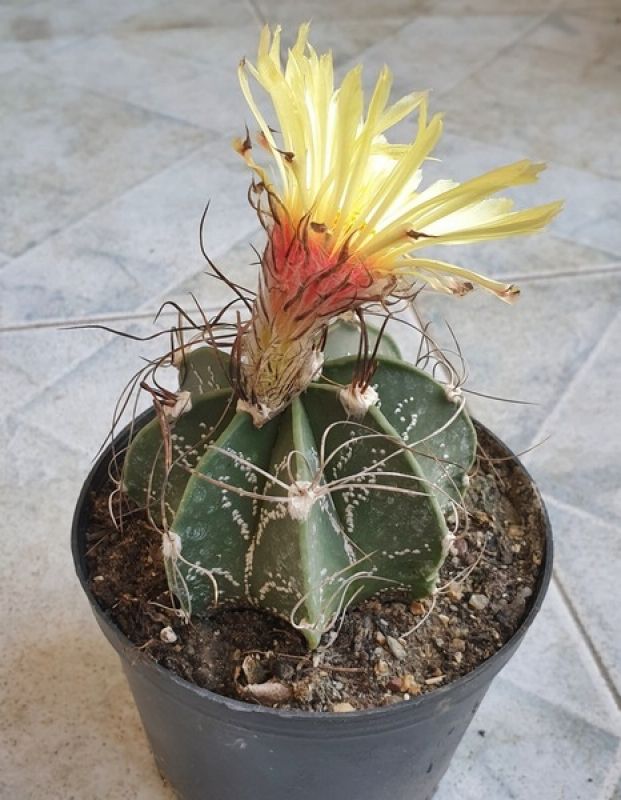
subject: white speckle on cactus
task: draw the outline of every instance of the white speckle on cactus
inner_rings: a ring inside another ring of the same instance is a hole
[[[207,370],[207,383],[208,387],[213,388],[216,386],[216,381],[214,373],[212,367],[208,365]],[[202,391],[202,386],[201,389]]]
[[[259,599],[263,601],[270,592],[274,592],[288,596],[292,596],[300,598],[300,594],[293,577],[288,577],[285,581],[282,575],[277,575],[276,578],[280,578],[280,582],[272,577],[272,578],[268,580],[259,588],[258,593]]]
[[[246,541],[250,538],[250,529],[247,523],[238,509],[233,509],[232,514],[232,518],[233,520],[239,528],[241,537]]]
[[[241,587],[239,583],[228,570],[220,567],[213,567],[209,570],[213,575],[217,575],[223,577],[235,587],[237,588]]]
[[[292,483],[289,487],[288,493],[289,499],[288,508],[289,514],[292,519],[302,521],[307,519],[314,504],[317,498],[317,493],[314,489],[310,481],[299,480]]]
[[[369,385],[363,390],[357,385],[351,384],[340,390],[339,395],[340,402],[348,415],[355,419],[362,419],[365,415],[371,406],[377,405],[378,395],[375,389]]]
[[[350,445],[341,449],[340,452],[339,457],[335,465],[334,470],[335,474],[341,473],[350,461],[353,454],[353,449]]]
[[[400,432],[404,442],[408,443],[410,438],[410,434],[417,424],[418,420],[418,413],[414,412],[409,412],[406,408],[407,405],[414,402],[414,397],[410,396],[405,398],[398,403],[395,408],[395,416],[398,416],[400,422],[405,423],[407,422],[407,426]],[[408,420],[408,414],[409,416],[409,423]]]

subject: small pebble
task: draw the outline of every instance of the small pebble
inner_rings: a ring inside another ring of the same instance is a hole
[[[288,701],[292,695],[292,688],[276,681],[270,681],[266,683],[256,684],[249,684],[243,691],[261,704],[273,706]]]
[[[381,675],[386,675],[389,671],[389,667],[386,661],[382,660],[377,662],[375,668],[376,674]]]
[[[410,612],[416,616],[419,616],[424,614],[426,610],[425,605],[419,601],[413,601],[410,606]]]
[[[376,642],[380,645],[384,645],[386,642],[386,637],[381,631],[377,631],[375,637]]]
[[[408,693],[410,695],[418,695],[421,691],[421,687],[415,680],[412,674],[407,674],[401,677],[401,690]]]
[[[459,557],[463,557],[469,550],[468,543],[465,539],[461,538],[456,538],[451,545],[451,553]]]
[[[453,656],[454,661],[458,664],[460,664],[463,658],[463,656],[462,652],[457,651]]]
[[[177,636],[173,629],[169,626],[163,627],[160,632],[160,639],[165,643],[172,644],[177,641]]]
[[[450,599],[454,602],[458,602],[462,599],[463,593],[462,587],[458,584],[451,582],[447,588],[447,594]]]
[[[398,660],[402,660],[406,658],[407,652],[405,648],[398,640],[391,636],[387,636],[386,639],[387,646],[394,658]]]
[[[436,685],[440,683],[445,679],[445,675],[440,675],[435,677],[431,678],[425,680],[425,684],[430,685]]]
[[[242,663],[242,670],[248,684],[260,684],[265,682],[269,676],[268,672],[264,664],[255,656],[250,655],[245,657]]]
[[[332,705],[332,711],[338,713],[347,713],[352,712],[356,710],[352,704],[348,702],[339,702]]]
[[[468,602],[469,606],[473,609],[477,611],[482,611],[488,606],[489,602],[489,598],[482,594],[473,593],[470,598]]]

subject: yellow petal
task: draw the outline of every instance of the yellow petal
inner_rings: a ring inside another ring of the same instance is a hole
[[[465,294],[477,285],[494,294],[505,302],[513,303],[519,295],[519,289],[514,285],[493,280],[475,272],[446,262],[430,259],[411,258],[413,259],[404,259],[398,271],[402,275],[407,275],[429,283],[435,288],[455,294]]]

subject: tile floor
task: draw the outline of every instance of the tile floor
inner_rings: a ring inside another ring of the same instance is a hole
[[[395,70],[395,89],[434,88],[433,105],[446,111],[447,133],[439,150],[457,179],[526,155],[550,162],[543,182],[522,195],[532,200],[566,197],[566,210],[545,236],[464,250],[463,262],[520,281],[524,297],[511,309],[478,294],[459,302],[429,297],[425,310],[440,323],[448,316],[469,359],[472,389],[537,402],[532,406],[473,402],[475,413],[519,450],[551,437],[525,459],[547,496],[557,539],[556,575],[546,605],[522,649],[491,690],[438,793],[438,800],[619,800],[621,796],[621,628],[617,610],[621,561],[621,470],[618,466],[621,311],[621,6],[618,0],[323,0],[303,3],[267,0],[112,0],[7,0],[0,4],[0,94],[3,110],[0,140],[0,359],[4,399],[0,415],[0,495],[4,544],[0,582],[5,624],[1,650],[0,797],[7,800],[161,800],[173,797],[157,775],[118,665],[96,628],[72,573],[68,547],[69,524],[80,483],[108,425],[112,405],[138,356],[151,350],[95,331],[63,331],[64,324],[104,319],[142,333],[163,298],[186,298],[191,288],[206,306],[216,306],[224,294],[203,276],[195,228],[205,200],[212,199],[208,236],[211,253],[236,276],[247,276],[258,225],[244,200],[248,176],[228,146],[248,117],[236,87],[235,66],[241,55],[252,52],[262,20],[294,25],[311,16],[317,45],[333,47],[340,70],[360,56],[372,72],[385,61]]]

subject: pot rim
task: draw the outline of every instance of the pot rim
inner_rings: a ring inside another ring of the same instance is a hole
[[[130,424],[123,429],[100,455],[91,469],[82,487],[73,516],[71,538],[72,555],[77,576],[106,638],[135,664],[140,663],[149,680],[158,685],[158,690],[172,694],[187,705],[192,701],[208,701],[221,710],[243,715],[252,715],[254,720],[295,720],[313,725],[341,727],[347,723],[388,722],[389,717],[394,723],[398,718],[415,713],[422,719],[435,713],[443,702],[449,702],[452,693],[466,690],[488,672],[495,674],[503,665],[502,656],[507,647],[516,647],[539,612],[551,579],[553,563],[553,544],[551,524],[545,503],[538,488],[527,469],[509,447],[485,426],[473,419],[475,426],[506,451],[529,484],[540,505],[545,542],[544,559],[529,610],[509,639],[492,655],[472,670],[447,684],[398,704],[352,711],[345,713],[273,708],[249,703],[222,695],[191,683],[147,656],[122,632],[96,600],[91,590],[85,563],[82,531],[84,515],[88,508],[88,496],[104,463],[109,461],[113,446],[122,447],[129,434]],[[148,420],[154,412],[147,410],[132,423],[134,431]],[[170,691],[161,687],[162,683],[169,683]]]

